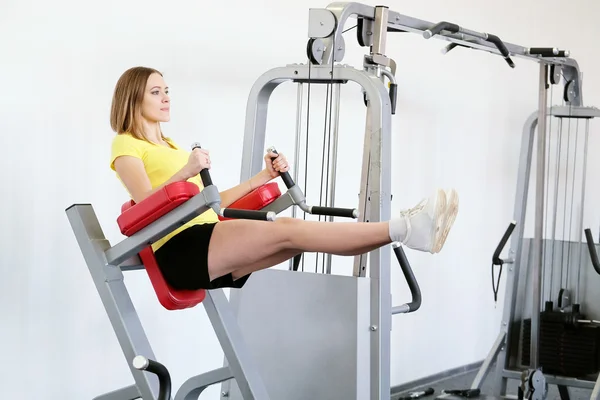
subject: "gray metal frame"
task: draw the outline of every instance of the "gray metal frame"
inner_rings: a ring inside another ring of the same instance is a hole
[[[373,43],[375,59],[385,64],[392,61],[376,50],[385,48],[385,31],[377,28],[374,23],[379,13],[387,20],[387,27],[390,32],[397,31],[415,33],[420,35],[427,39],[432,37],[428,33],[435,23],[403,15],[395,11],[354,2],[333,2],[323,9],[310,9],[309,36],[314,37],[322,37],[325,49],[322,58],[324,64],[331,64],[335,53],[335,61],[341,62],[345,53],[345,42],[342,35],[347,20],[353,17],[364,17],[366,22],[370,27],[369,31],[375,33],[364,40]],[[504,43],[511,56],[523,59],[561,66],[564,80],[574,82],[572,97],[569,102],[574,106],[583,106],[583,93],[579,66],[576,60],[568,57],[570,51],[565,51],[567,57],[544,57],[532,53],[532,48],[505,42]],[[433,37],[453,44],[502,56],[500,52],[494,44],[484,38],[490,35],[461,27],[459,33],[441,32]],[[334,18],[323,18],[328,13],[333,14]]]
[[[265,141],[268,101],[275,88],[285,82],[316,80],[335,83],[352,81],[360,85],[367,95],[370,114],[370,127],[365,134],[365,151],[363,171],[369,171],[362,178],[360,195],[361,199],[358,220],[383,221],[391,219],[391,135],[391,107],[388,92],[380,77],[346,66],[289,65],[271,70],[259,77],[250,92],[247,108],[243,155],[240,180],[244,181],[249,179],[263,168],[263,158],[266,145]],[[369,278],[355,277],[355,279],[369,279],[371,288],[370,299],[370,325],[363,328],[370,330],[370,376],[356,376],[349,379],[365,380],[370,387],[370,399],[390,398],[390,334],[392,317],[390,271],[391,256],[389,247],[383,247],[370,253]],[[244,290],[231,292],[230,301],[235,311],[240,309],[240,296]],[[226,384],[222,392],[229,393],[229,388]],[[269,296],[269,288],[265,286],[265,296]],[[258,315],[261,311],[255,309],[250,311]],[[288,274],[298,274],[294,270]]]
[[[67,209],[66,213],[84,258],[133,376],[135,384],[97,397],[103,400],[130,400],[141,397],[145,400],[156,399],[159,391],[158,380],[154,374],[135,369],[131,363],[138,354],[154,360],[154,354],[124,283],[124,271],[143,269],[137,253],[146,246],[183,223],[204,212],[211,206],[220,202],[218,190],[212,185],[185,203],[133,235],[112,247],[106,238],[91,204],[75,204]],[[269,399],[268,395],[258,369],[246,347],[223,290],[206,291],[206,297],[202,302],[226,357],[229,366],[190,378],[177,392],[174,400],[188,400],[197,399],[199,394],[209,386],[234,378],[245,399]]]
[[[508,379],[521,380],[521,371],[509,366],[520,367],[519,356],[520,352],[519,343],[521,323],[524,318],[524,305],[526,301],[533,301],[531,310],[532,326],[531,340],[532,370],[539,366],[533,355],[538,353],[538,345],[535,339],[539,334],[539,322],[534,329],[534,320],[539,321],[540,309],[542,270],[548,266],[541,263],[545,257],[548,264],[554,261],[547,254],[544,258],[544,241],[539,231],[540,215],[536,216],[536,239],[524,238],[525,221],[536,130],[546,132],[542,124],[538,127],[540,116],[545,120],[545,115],[562,118],[600,118],[600,109],[593,107],[555,106],[532,113],[525,124],[522,136],[514,214],[517,228],[513,234],[508,257],[514,259],[507,271],[504,306],[500,332],[471,386],[480,390],[494,363],[496,368],[493,378],[493,396],[505,396]],[[546,376],[546,381],[551,384],[594,389],[591,399],[598,399],[600,388],[600,378],[594,382],[565,377]],[[526,300],[528,288],[527,281],[528,277],[533,279],[534,290],[531,295],[531,299]],[[538,143],[537,154],[545,154],[545,145],[542,140],[542,144]],[[543,203],[543,196],[538,196],[539,190],[544,194],[544,189],[536,186],[536,195]],[[536,185],[540,180],[539,158],[546,158],[538,157],[538,174]],[[544,169],[541,169],[541,180],[544,180]],[[535,204],[539,214],[540,204]],[[533,300],[534,296],[538,298],[537,303]]]
[[[402,15],[382,6],[375,7],[357,3],[336,2],[323,9],[311,9],[309,16],[309,56],[312,60],[308,65],[295,64],[273,69],[259,77],[252,88],[248,98],[240,181],[246,181],[261,170],[263,161],[268,104],[272,92],[283,82],[299,83],[298,101],[302,101],[302,85],[308,82],[337,85],[351,81],[358,83],[363,89],[367,106],[362,172],[359,196],[359,221],[382,221],[390,218],[391,106],[389,95],[383,82],[385,76],[394,84],[395,62],[384,54],[388,32],[403,31],[422,34],[426,38],[432,37],[430,30],[434,23]],[[356,371],[346,379],[369,386],[369,399],[390,398],[390,349],[391,311],[390,256],[388,246],[369,253],[370,267],[367,277],[367,255],[355,257],[353,277],[357,282],[367,279],[371,289],[368,295],[370,320],[368,344],[358,341],[348,351],[361,351],[361,345],[369,348],[368,362],[370,370],[369,377],[360,372],[362,365],[356,365]],[[273,352],[283,353],[285,344],[278,348],[278,338],[269,336],[269,330],[261,330],[256,324],[265,324],[287,312],[301,314],[305,325],[310,326],[324,322],[310,316],[306,310],[288,299],[294,296],[290,291],[284,298],[278,298],[279,285],[290,287],[300,273],[293,271],[260,271],[259,284],[250,280],[244,289],[231,292],[231,303],[244,332],[262,332],[249,341],[249,347],[262,354],[258,362],[268,366],[273,360],[263,355],[268,344]],[[570,86],[565,91],[569,105],[577,107],[583,103],[579,67],[575,60],[567,57],[541,57],[528,48],[504,42],[511,55],[539,62],[541,71],[545,72],[549,64],[562,68],[562,75]],[[334,65],[344,59],[346,44],[342,34],[346,21],[352,16],[361,17],[370,34],[362,40],[371,46],[371,52],[365,59],[362,71],[345,65]],[[460,33],[439,32],[435,37],[462,46],[500,55],[498,48],[487,39],[492,36],[460,27]],[[492,349],[490,362],[485,362],[476,381],[482,381],[492,365],[491,360],[502,354],[506,332],[502,332]],[[281,210],[299,202],[292,191],[269,207],[270,210]],[[237,398],[235,388],[228,382],[223,387],[223,397]],[[266,298],[275,303],[289,302],[287,310],[280,307],[264,308]],[[278,388],[288,383],[278,376],[265,383]],[[323,343],[313,343],[312,352],[322,351],[323,357],[329,357]],[[527,192],[518,191],[517,202],[525,206]],[[348,332],[359,331],[367,328],[357,319],[358,326],[348,326]],[[336,278],[326,273],[318,278],[337,284]],[[296,156],[298,152],[300,123],[296,120]],[[301,332],[287,332],[302,342]],[[280,363],[285,370],[286,360],[281,353]],[[287,399],[296,399],[294,393],[285,393]],[[303,357],[303,354],[285,354],[286,357]],[[295,378],[303,380],[309,377],[299,373]],[[545,100],[545,91],[540,91],[540,102]],[[357,290],[355,300],[365,300]],[[526,140],[532,140],[532,133],[527,132]],[[545,120],[544,109],[537,113]],[[352,321],[343,320],[339,324],[351,324]],[[322,399],[331,393],[321,392]],[[298,103],[298,118],[302,109]],[[527,168],[526,181],[530,177]],[[299,296],[306,295],[301,289]]]

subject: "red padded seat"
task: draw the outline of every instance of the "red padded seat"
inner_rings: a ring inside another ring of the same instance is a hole
[[[121,212],[117,220],[121,233],[126,236],[131,236],[149,224],[155,221],[199,193],[199,187],[189,181],[171,183],[136,205],[132,199],[122,205]],[[147,272],[160,304],[168,310],[178,310],[193,307],[204,300],[206,293],[204,289],[194,290],[183,290],[175,289],[166,282],[157,264],[152,247],[149,246],[140,251],[139,256]],[[254,210],[259,210],[277,199],[282,194],[274,181],[256,189],[229,206],[231,208]],[[227,218],[219,218],[223,221]]]

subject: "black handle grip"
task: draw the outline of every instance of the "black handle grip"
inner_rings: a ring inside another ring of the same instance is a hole
[[[391,104],[391,114],[395,116],[396,111],[397,97],[397,84],[391,82],[390,87],[389,93]]]
[[[154,374],[157,375],[159,382],[159,394],[157,400],[171,400],[171,379],[170,374],[168,370],[165,366],[158,362],[153,360],[148,359],[142,356],[137,356],[133,362],[134,367],[139,370],[145,370]]]
[[[418,391],[410,392],[405,396],[397,398],[397,400],[412,400],[417,399],[434,394],[434,392],[435,392],[433,388],[428,388],[422,391]]]
[[[221,210],[222,216],[226,218],[237,219],[244,219],[257,220],[268,221],[273,220],[276,214],[273,212],[261,211],[251,210],[237,209],[225,208]]]
[[[408,312],[413,312],[420,308],[422,300],[420,288],[412,270],[409,262],[401,245],[393,248],[397,258],[409,287],[412,297],[412,302],[408,303],[407,305],[410,311]]]
[[[586,238],[586,239],[591,260],[593,266],[595,270],[599,275],[600,273],[600,264],[596,250],[594,240],[590,229],[588,228],[584,230]]]
[[[500,258],[500,253],[501,253],[513,231],[516,226],[516,222],[512,221],[509,225],[503,236],[500,241],[492,257],[492,261],[494,265],[501,265],[505,262]]]
[[[530,48],[529,50],[529,54],[535,55],[539,55],[543,57],[567,57],[570,55],[570,51],[560,50],[557,48]]]
[[[289,172],[283,172],[285,173],[280,173],[280,175],[284,183],[288,189],[294,186],[295,186],[295,184]],[[271,147],[267,150],[274,153],[278,155],[278,153],[274,147]]]
[[[214,184],[213,183],[209,172],[208,169],[204,169],[200,171],[200,176],[204,187],[210,186]],[[201,148],[200,144],[195,142],[192,146],[192,150],[193,150],[197,148]]]
[[[504,43],[502,42],[498,36],[492,34],[488,34],[488,41],[494,44],[498,49],[508,64],[511,68],[515,68],[515,65],[511,58],[510,59],[510,54]]]
[[[452,33],[459,33],[460,29],[459,25],[445,21],[443,21],[438,23],[431,28],[423,32],[423,36],[426,40],[438,34],[444,30],[446,30]]]
[[[311,206],[311,214],[315,215],[319,215],[339,217],[356,218],[357,216],[357,209],[337,208],[333,207]]]
[[[535,47],[529,49],[529,54],[534,55],[539,55],[543,57],[553,57],[558,56],[559,52],[557,48],[539,48]]]

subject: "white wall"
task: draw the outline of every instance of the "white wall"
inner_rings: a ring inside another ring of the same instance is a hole
[[[163,70],[173,96],[172,122],[164,129],[183,146],[199,139],[213,153],[213,179],[223,188],[238,183],[246,99],[255,78],[270,68],[305,60],[308,7],[324,7],[328,2],[290,2],[106,1],[98,2],[54,1],[4,1],[0,18],[1,80],[2,185],[5,193],[0,210],[1,231],[0,330],[1,375],[6,398],[83,399],[133,383],[63,211],[76,202],[91,202],[112,244],[122,239],[114,220],[126,194],[107,166],[112,135],[108,122],[112,89],[121,72],[134,65],[148,65]],[[412,315],[394,317],[392,364],[392,385],[483,359],[497,334],[502,308],[492,302],[489,265],[493,248],[512,217],[521,131],[525,120],[537,107],[537,64],[515,58],[517,66],[513,71],[499,57],[458,48],[444,57],[439,52],[445,42],[405,34],[389,37],[388,54],[398,62],[399,94],[398,113],[394,118],[393,211],[412,205],[435,186],[455,186],[461,194],[461,212],[444,251],[438,256],[409,253],[424,294],[423,309]],[[530,46],[556,46],[571,50],[584,72],[584,98],[587,105],[600,104],[600,58],[596,55],[600,4],[591,0],[571,2],[533,0],[496,2],[431,0],[387,3],[396,11],[431,21],[450,20],[476,30],[493,32],[509,42]],[[202,308],[184,312],[167,312],[159,306],[143,273],[126,275],[128,287],[157,356],[171,368],[175,388],[191,375],[221,366],[222,356]],[[338,205],[355,206],[360,164],[360,144],[365,113],[357,86],[343,88]],[[295,116],[295,89],[291,85],[276,92],[270,113],[268,140],[291,157]],[[356,48],[353,31],[348,34],[346,63],[361,67],[363,50]],[[394,272],[394,304],[409,296],[399,272]],[[590,209],[598,193],[593,184],[596,168],[589,168]],[[587,209],[586,221],[598,227],[598,215]],[[348,260],[337,261],[336,272],[348,273]],[[315,106],[310,115],[322,122],[324,108]],[[322,131],[316,121],[313,143],[320,143]],[[216,388],[202,397],[218,398]],[[591,155],[599,142],[592,136]],[[314,189],[308,199],[318,201]]]

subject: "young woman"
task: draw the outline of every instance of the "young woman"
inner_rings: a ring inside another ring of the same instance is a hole
[[[458,211],[458,196],[454,190],[445,191],[440,189],[414,207],[403,211],[389,221],[369,223],[353,222],[320,222],[281,217],[272,222],[249,220],[230,220],[219,222],[216,212],[209,210],[152,244],[159,265],[167,281],[175,288],[186,289],[229,287],[241,288],[252,272],[277,265],[303,252],[319,252],[350,256],[362,254],[393,242],[400,242],[409,248],[437,254],[442,248]],[[170,121],[170,101],[167,87],[161,73],[151,68],[135,67],[126,71],[117,82],[113,97],[110,120],[112,128],[117,134],[113,141],[110,165],[134,201],[138,203],[164,186],[177,181],[191,181],[203,188],[199,173],[203,169],[212,167],[209,153],[206,149],[184,150],[162,133],[160,123]],[[226,207],[249,192],[289,170],[285,155],[265,154],[265,168],[251,179],[221,193],[222,207]]]

